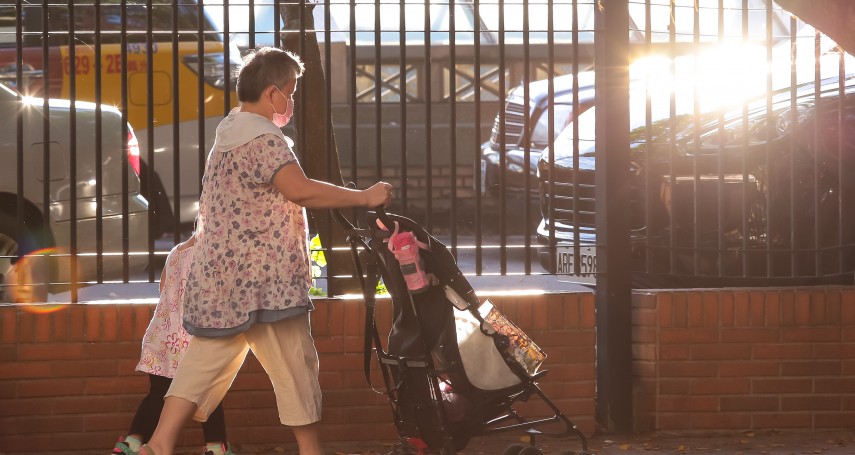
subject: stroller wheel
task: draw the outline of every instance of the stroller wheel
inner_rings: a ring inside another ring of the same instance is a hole
[[[527,446],[520,450],[520,451],[518,455],[543,455],[543,452],[539,448],[531,446]]]
[[[528,446],[521,444],[514,444],[509,446],[503,451],[503,455],[519,455],[523,449],[524,449],[530,446]]]

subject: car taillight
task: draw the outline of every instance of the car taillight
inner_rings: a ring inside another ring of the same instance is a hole
[[[236,86],[237,75],[241,65],[241,61],[233,57],[226,65],[224,53],[208,53],[201,56],[202,62],[202,76],[205,82],[219,89],[224,89],[225,85],[226,73],[228,70],[230,90],[234,90]],[[200,65],[200,55],[186,55],[183,59],[184,64],[195,73],[199,75]]]
[[[128,143],[128,161],[131,166],[138,177],[140,174],[140,152],[139,143],[132,128],[130,124],[128,124],[128,135],[127,139]]]

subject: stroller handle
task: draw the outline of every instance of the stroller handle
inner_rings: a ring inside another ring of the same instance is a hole
[[[392,229],[394,225],[394,221],[389,217],[385,210],[383,206],[378,206],[375,210],[376,215],[377,214],[378,218],[388,229]]]

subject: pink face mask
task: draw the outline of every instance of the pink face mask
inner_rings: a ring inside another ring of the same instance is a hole
[[[289,98],[284,95],[277,87],[276,89],[281,95],[286,98],[286,111],[280,115],[271,101],[271,106],[274,112],[272,120],[277,127],[281,128],[288,124],[293,114],[293,103],[289,103]]]

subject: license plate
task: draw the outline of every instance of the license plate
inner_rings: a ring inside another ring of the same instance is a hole
[[[592,246],[583,246],[579,247],[579,274],[577,275],[575,269],[575,247],[557,247],[556,256],[556,274],[561,275],[569,275],[577,278],[579,282],[594,283],[597,270],[596,251],[596,247]]]

